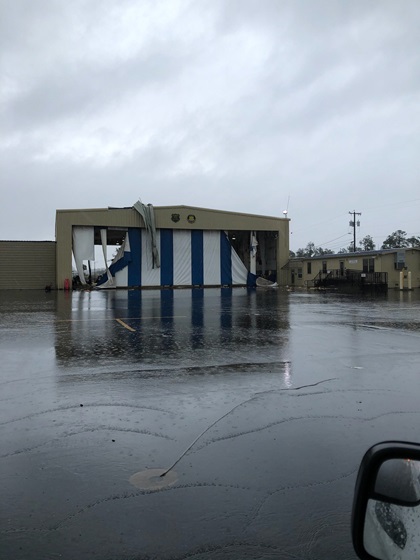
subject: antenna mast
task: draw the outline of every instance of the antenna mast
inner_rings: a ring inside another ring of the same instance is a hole
[[[286,219],[287,217],[288,211],[290,199],[290,195],[289,193],[288,197],[286,210],[283,211],[283,214]]]

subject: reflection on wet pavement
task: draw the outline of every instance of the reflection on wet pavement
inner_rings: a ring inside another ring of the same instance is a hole
[[[0,475],[3,491],[0,509],[0,549],[5,558],[132,559],[354,558],[350,540],[350,515],[355,474],[363,453],[372,444],[385,439],[418,440],[419,403],[416,392],[420,367],[419,296],[415,293],[391,293],[384,297],[359,299],[329,294],[236,289],[78,292],[69,293],[0,292],[0,345],[2,360],[0,383]],[[167,478],[162,485],[157,477],[168,471]]]

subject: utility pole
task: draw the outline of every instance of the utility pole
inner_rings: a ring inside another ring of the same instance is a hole
[[[361,213],[353,211],[348,213],[353,216],[353,220],[350,221],[349,224],[353,229],[353,252],[356,252],[356,224],[359,228],[360,226],[360,219],[359,221],[358,219],[356,223],[356,215],[361,217]]]

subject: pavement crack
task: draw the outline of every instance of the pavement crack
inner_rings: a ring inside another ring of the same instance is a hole
[[[0,426],[6,425],[24,420],[31,419],[39,416],[56,412],[60,412],[68,410],[84,408],[85,409],[91,408],[106,407],[116,407],[114,408],[122,407],[134,409],[144,410],[148,410],[165,413],[166,414],[172,415],[173,413],[167,410],[156,407],[144,406],[126,403],[83,403],[83,407],[81,404],[75,405],[67,405],[49,409],[37,412],[24,416],[9,420],[4,422],[0,422]]]
[[[239,432],[234,434],[229,434],[212,439],[198,446],[193,452],[193,454],[212,444],[247,435],[260,432],[264,430],[269,429],[275,426],[294,421],[305,420],[318,420],[331,419],[335,420],[339,419],[344,420],[353,420],[362,422],[366,422],[378,419],[390,415],[420,414],[420,411],[391,411],[374,416],[365,418],[358,416],[334,415],[306,415],[298,417],[291,417],[272,422],[268,424],[248,430]]]
[[[217,419],[198,435],[194,440],[186,449],[167,470],[160,476],[163,477],[175,467],[179,462],[191,449],[205,434],[207,432],[219,422],[225,418],[241,406],[247,403],[257,399],[263,394],[274,392],[272,390],[256,393],[251,397],[243,401],[236,405],[224,414]],[[322,380],[315,383],[294,388],[287,388],[281,389],[281,391],[294,390],[299,390],[306,387],[312,387],[338,378],[330,378],[328,379]]]
[[[112,426],[99,426],[95,427],[92,427],[72,432],[65,433],[58,437],[33,446],[20,449],[0,455],[0,459],[4,459],[10,457],[26,453],[29,453],[35,450],[53,443],[59,442],[65,438],[71,437],[85,433],[91,433],[99,431],[105,431],[127,433],[132,433],[165,439],[170,441],[174,441],[174,438],[163,434],[146,430],[114,427]]]
[[[245,532],[252,524],[259,515],[261,510],[264,506],[267,501],[273,496],[280,492],[284,492],[301,489],[312,488],[325,485],[332,484],[336,482],[349,477],[355,474],[358,471],[359,467],[358,465],[357,467],[348,472],[344,473],[337,477],[323,481],[314,481],[303,484],[289,485],[281,487],[267,494],[256,507],[253,514],[251,518],[245,526],[242,532]]]
[[[105,503],[136,498],[153,494],[172,492],[178,490],[184,490],[202,488],[222,488],[226,489],[250,491],[254,489],[244,486],[232,484],[222,484],[216,483],[196,482],[198,483],[182,484],[157,489],[141,490],[135,492],[111,495],[88,504],[63,519],[55,524],[50,526],[47,530],[50,531],[56,531],[77,517],[92,509],[100,506]],[[22,531],[28,530],[29,531],[33,530],[35,531],[38,529],[22,529]]]

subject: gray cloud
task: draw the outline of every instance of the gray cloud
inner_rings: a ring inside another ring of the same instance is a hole
[[[1,176],[0,238],[53,238],[55,208],[130,205],[139,197],[155,204],[189,204],[265,214],[281,214],[290,195],[289,215],[292,219],[292,247],[296,248],[312,240],[317,244],[343,235],[345,244],[348,210],[362,211],[364,233],[380,237],[399,227],[413,233],[419,229],[417,195],[420,176],[419,148],[420,108],[420,6],[416,0],[373,2],[309,1],[287,2],[246,0],[190,2],[78,1],[67,3],[56,1],[29,3],[18,0],[8,4],[0,28],[2,81],[0,154]]]
[[[8,115],[10,129],[26,130],[35,126],[42,126],[60,119],[83,117],[111,108],[113,104],[121,102],[134,91],[149,87],[154,87],[166,82],[179,72],[187,62],[176,57],[168,53],[153,53],[144,58],[138,57],[123,63],[115,62],[105,67],[97,66],[92,63],[85,65],[81,64],[77,68],[65,67],[60,68],[48,75],[45,79],[17,95],[9,104]]]

